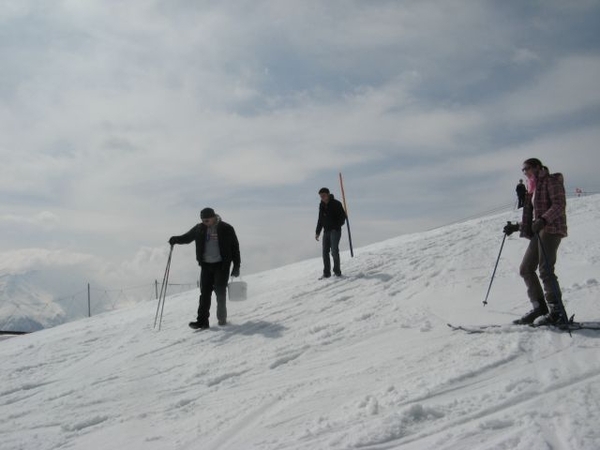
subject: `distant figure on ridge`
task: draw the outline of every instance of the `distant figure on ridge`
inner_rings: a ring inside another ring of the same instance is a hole
[[[341,271],[339,249],[339,244],[342,232],[342,227],[345,223],[346,219],[346,214],[341,202],[335,199],[327,187],[323,187],[318,192],[321,199],[319,206],[319,211],[315,239],[319,241],[320,234],[323,229],[322,253],[323,259],[323,274],[321,278],[329,278],[331,275],[331,269],[330,252],[333,259],[333,272],[335,276],[341,276]]]
[[[200,214],[201,222],[186,233],[180,236],[172,236],[169,240],[169,245],[182,244],[188,244],[195,240],[196,248],[196,259],[201,267],[199,307],[196,321],[188,323],[190,327],[196,329],[208,329],[212,292],[215,291],[217,302],[217,317],[219,325],[227,325],[226,295],[230,268],[233,263],[233,268],[231,272],[231,277],[239,277],[241,261],[239,243],[234,228],[219,217],[212,208],[204,208]]]
[[[518,205],[517,209],[521,209],[524,205],[525,199],[527,193],[527,189],[522,179],[520,179],[518,185],[516,186],[516,190],[518,201]]]
[[[562,294],[554,270],[557,258],[557,251],[562,239],[567,236],[566,201],[563,176],[559,173],[550,174],[548,168],[538,159],[532,158],[525,161],[522,169],[528,180],[528,191],[523,208],[522,220],[521,224],[509,224],[504,227],[504,232],[507,236],[520,229],[520,236],[529,239],[530,241],[520,266],[520,275],[524,279],[528,296],[533,309],[512,323],[519,324],[531,324],[548,325],[562,323],[569,318],[563,317]],[[535,272],[539,268],[539,278]],[[542,278],[543,290],[539,279]]]

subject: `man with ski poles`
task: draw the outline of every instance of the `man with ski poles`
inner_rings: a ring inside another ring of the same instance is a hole
[[[172,236],[169,240],[169,245],[196,243],[196,257],[201,269],[199,307],[196,321],[188,323],[190,327],[196,329],[208,329],[212,292],[215,291],[217,302],[217,317],[219,325],[227,325],[226,295],[231,265],[234,264],[231,273],[231,277],[239,277],[241,261],[239,243],[234,228],[229,224],[221,220],[212,208],[205,208],[200,212],[201,222],[186,233],[180,236]]]
[[[522,222],[518,224],[507,224],[503,231],[508,235],[520,230],[520,236],[529,239],[530,241],[520,266],[520,274],[525,283],[532,310],[513,322],[517,324],[532,324],[543,325],[566,324],[568,320],[564,307],[560,287],[554,271],[558,248],[562,239],[567,236],[566,201],[563,176],[559,173],[550,174],[549,170],[538,158],[530,158],[523,163],[522,170],[528,181],[528,189],[523,207]],[[539,279],[535,269],[539,269]],[[543,290],[540,282],[540,277],[543,284]]]

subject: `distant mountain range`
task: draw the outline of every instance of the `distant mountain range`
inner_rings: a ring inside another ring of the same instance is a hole
[[[54,296],[37,285],[34,272],[28,272],[21,274],[0,274],[0,331],[16,331],[31,332],[61,324],[67,321],[67,315],[61,306],[54,302]]]
[[[77,267],[58,265],[54,267],[45,266],[40,269],[13,271],[0,267],[0,331],[14,331],[31,332],[52,327],[88,316],[88,280],[91,286],[91,314],[95,315],[146,300],[154,299],[157,287],[152,283],[127,289],[110,289]],[[169,294],[190,290],[193,284],[169,286]]]

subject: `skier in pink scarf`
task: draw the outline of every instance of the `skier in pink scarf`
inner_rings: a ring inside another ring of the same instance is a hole
[[[520,266],[520,275],[524,279],[529,299],[533,309],[512,323],[519,324],[547,325],[565,323],[567,318],[563,317],[562,294],[554,271],[558,248],[562,239],[567,236],[566,207],[566,199],[563,176],[559,173],[550,174],[548,169],[538,158],[530,158],[524,162],[522,170],[528,181],[528,190],[523,208],[522,220],[520,224],[509,224],[504,227],[504,232],[508,235],[520,230],[520,236],[529,239],[530,241]],[[539,269],[539,278],[535,271]],[[540,277],[543,284],[543,290],[540,282]]]

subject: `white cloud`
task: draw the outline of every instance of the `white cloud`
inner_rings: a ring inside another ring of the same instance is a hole
[[[600,77],[600,56],[584,56],[574,55],[561,59],[548,70],[526,85],[502,99],[498,107],[506,116],[507,120],[516,121],[538,122],[576,113],[587,113],[591,108],[600,108],[600,92],[597,88],[597,81]]]
[[[4,223],[6,225],[14,224],[15,226],[26,225],[39,226],[43,228],[52,228],[59,224],[60,221],[57,215],[48,211],[43,211],[33,216],[29,217],[7,214],[0,215],[0,223]]]
[[[84,263],[92,263],[97,261],[93,256],[65,250],[52,250],[36,248],[30,248],[11,251],[2,252],[0,259],[0,271],[11,274],[16,274],[24,272],[42,270],[46,268],[60,266],[60,267],[77,266]]]

